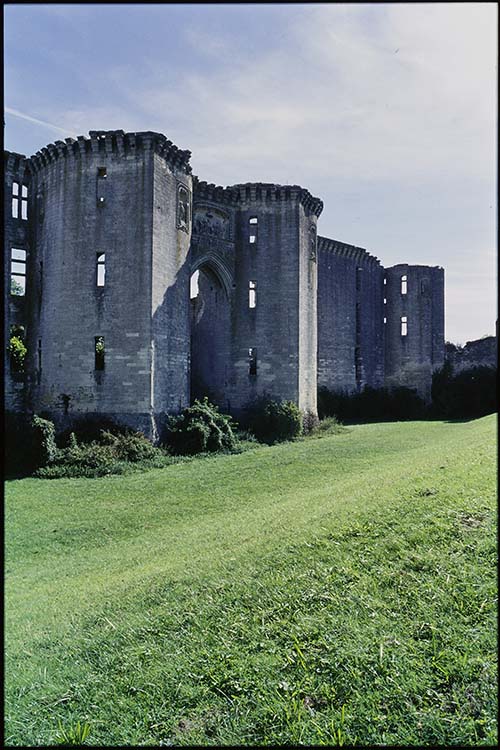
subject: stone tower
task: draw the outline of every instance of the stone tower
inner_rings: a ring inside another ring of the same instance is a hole
[[[385,381],[388,386],[400,385],[415,388],[427,401],[430,397],[430,392],[433,372],[444,364],[444,269],[439,267],[399,264],[385,270],[384,296],[385,300]]]

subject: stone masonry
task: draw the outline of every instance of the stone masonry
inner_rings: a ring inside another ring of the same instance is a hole
[[[6,410],[44,413],[62,426],[84,415],[105,415],[157,438],[168,414],[179,413],[193,398],[205,395],[238,419],[254,399],[262,395],[295,401],[303,411],[316,412],[317,385],[349,392],[371,387],[406,385],[429,397],[432,373],[444,360],[444,270],[439,267],[399,265],[386,269],[366,250],[317,235],[317,223],[324,204],[300,186],[257,183],[221,187],[203,182],[191,174],[189,151],[182,151],[161,134],[151,132],[91,131],[87,137],[57,141],[30,157],[5,152],[5,278],[9,280],[5,302],[5,341],[15,332],[23,337],[28,351],[23,373],[17,372],[5,353]],[[189,291],[194,273],[198,290]]]

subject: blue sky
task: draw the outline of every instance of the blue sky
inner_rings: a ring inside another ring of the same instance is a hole
[[[222,185],[254,181],[302,184],[326,204],[318,226],[321,234],[367,248],[387,266],[400,262],[445,266],[446,276],[446,338],[457,343],[494,333],[496,314],[497,3],[239,5],[112,4],[5,5],[5,148],[30,155],[46,144],[69,135],[85,134],[91,129],[153,130],[163,132],[181,148],[192,150],[192,168],[199,177]]]

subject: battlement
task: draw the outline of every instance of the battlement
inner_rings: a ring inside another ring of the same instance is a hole
[[[193,183],[194,190],[198,199],[225,203],[240,206],[245,204],[266,203],[275,203],[283,201],[295,201],[300,203],[319,217],[323,208],[323,203],[320,199],[313,196],[308,190],[296,185],[283,185],[271,183],[245,183],[224,187],[202,181],[194,176]]]
[[[368,251],[363,248],[355,246],[332,239],[320,236],[318,236],[318,252],[330,252],[335,254],[338,256],[350,258],[356,261],[362,261],[369,264],[380,266],[380,260],[375,256],[371,255]]]
[[[32,170],[36,173],[50,164],[65,158],[84,158],[88,155],[111,155],[126,156],[141,151],[153,151],[165,159],[168,164],[189,174],[191,170],[189,163],[191,152],[187,150],[181,150],[162,134],[150,131],[125,133],[122,129],[113,131],[89,131],[89,137],[79,136],[75,139],[69,137],[63,141],[59,140],[43,148],[29,159]]]

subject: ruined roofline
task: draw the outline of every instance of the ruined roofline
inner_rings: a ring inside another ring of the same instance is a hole
[[[187,175],[192,171],[189,162],[191,155],[190,151],[180,149],[162,134],[150,131],[124,133],[123,129],[112,131],[89,131],[89,137],[81,135],[75,139],[68,137],[63,141],[59,140],[45,146],[29,159],[30,167],[36,172],[53,162],[67,157],[83,158],[87,155],[110,155],[115,154],[122,156],[133,153],[141,149],[146,150],[152,150],[164,158],[171,166],[183,169]]]
[[[381,266],[380,260],[363,248],[351,245],[343,242],[318,235],[318,252],[331,252],[338,256],[351,258],[358,261],[363,260],[375,265]]]
[[[312,211],[316,216],[320,215],[323,208],[323,203],[320,199],[313,196],[308,190],[297,185],[283,185],[271,183],[251,183],[237,184],[225,187],[201,181],[195,176],[193,182],[194,191],[197,199],[228,203],[238,206],[246,203],[273,202],[292,200],[297,200]]]
[[[386,268],[386,270],[391,270],[401,268],[401,269],[408,268],[435,269],[440,270],[444,270],[444,267],[437,265],[435,266],[423,264],[399,263],[400,264],[395,264]]]

